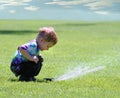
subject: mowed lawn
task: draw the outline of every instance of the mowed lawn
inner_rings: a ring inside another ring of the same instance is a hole
[[[33,20],[0,20],[0,98],[120,98],[120,22],[94,22],[72,21],[57,21]],[[53,26],[57,33],[59,39],[57,45],[46,51],[41,52],[44,59],[44,65],[40,73],[37,77],[37,82],[19,82],[17,77],[15,77],[8,67],[10,67],[10,63],[14,53],[18,46],[35,38],[37,34],[39,28],[46,26]],[[58,81],[48,82],[44,81],[44,78],[57,78],[66,73],[71,71],[75,68],[81,66],[82,68],[87,67],[92,68],[102,66],[106,67],[104,69],[82,75],[79,76],[73,79]]]

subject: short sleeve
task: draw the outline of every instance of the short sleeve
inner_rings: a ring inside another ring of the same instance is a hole
[[[25,44],[20,46],[19,48],[21,48],[28,51],[29,55],[34,56],[35,55],[39,55],[39,49],[37,45],[36,40],[32,41],[31,41]]]
[[[35,41],[31,41],[27,43],[18,47],[18,49],[21,48],[25,50],[29,50],[33,48],[36,48],[37,46],[36,42]]]

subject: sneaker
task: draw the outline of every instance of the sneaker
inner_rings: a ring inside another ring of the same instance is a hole
[[[31,82],[32,81],[36,81],[36,78],[34,77],[30,77]]]
[[[19,81],[26,81],[27,82],[32,81],[36,81],[36,78],[34,77],[28,77],[20,76],[19,79]]]

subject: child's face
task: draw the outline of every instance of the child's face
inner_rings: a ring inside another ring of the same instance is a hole
[[[43,39],[39,39],[38,44],[39,48],[41,51],[46,50],[47,50],[54,45],[53,44],[52,42],[48,42]]]

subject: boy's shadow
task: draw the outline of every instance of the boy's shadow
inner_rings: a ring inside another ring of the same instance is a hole
[[[14,82],[34,82],[45,83],[52,82],[54,78],[46,78],[40,79],[36,79],[36,81],[19,81],[19,79],[16,79],[12,78],[10,79],[9,80],[9,81]]]

